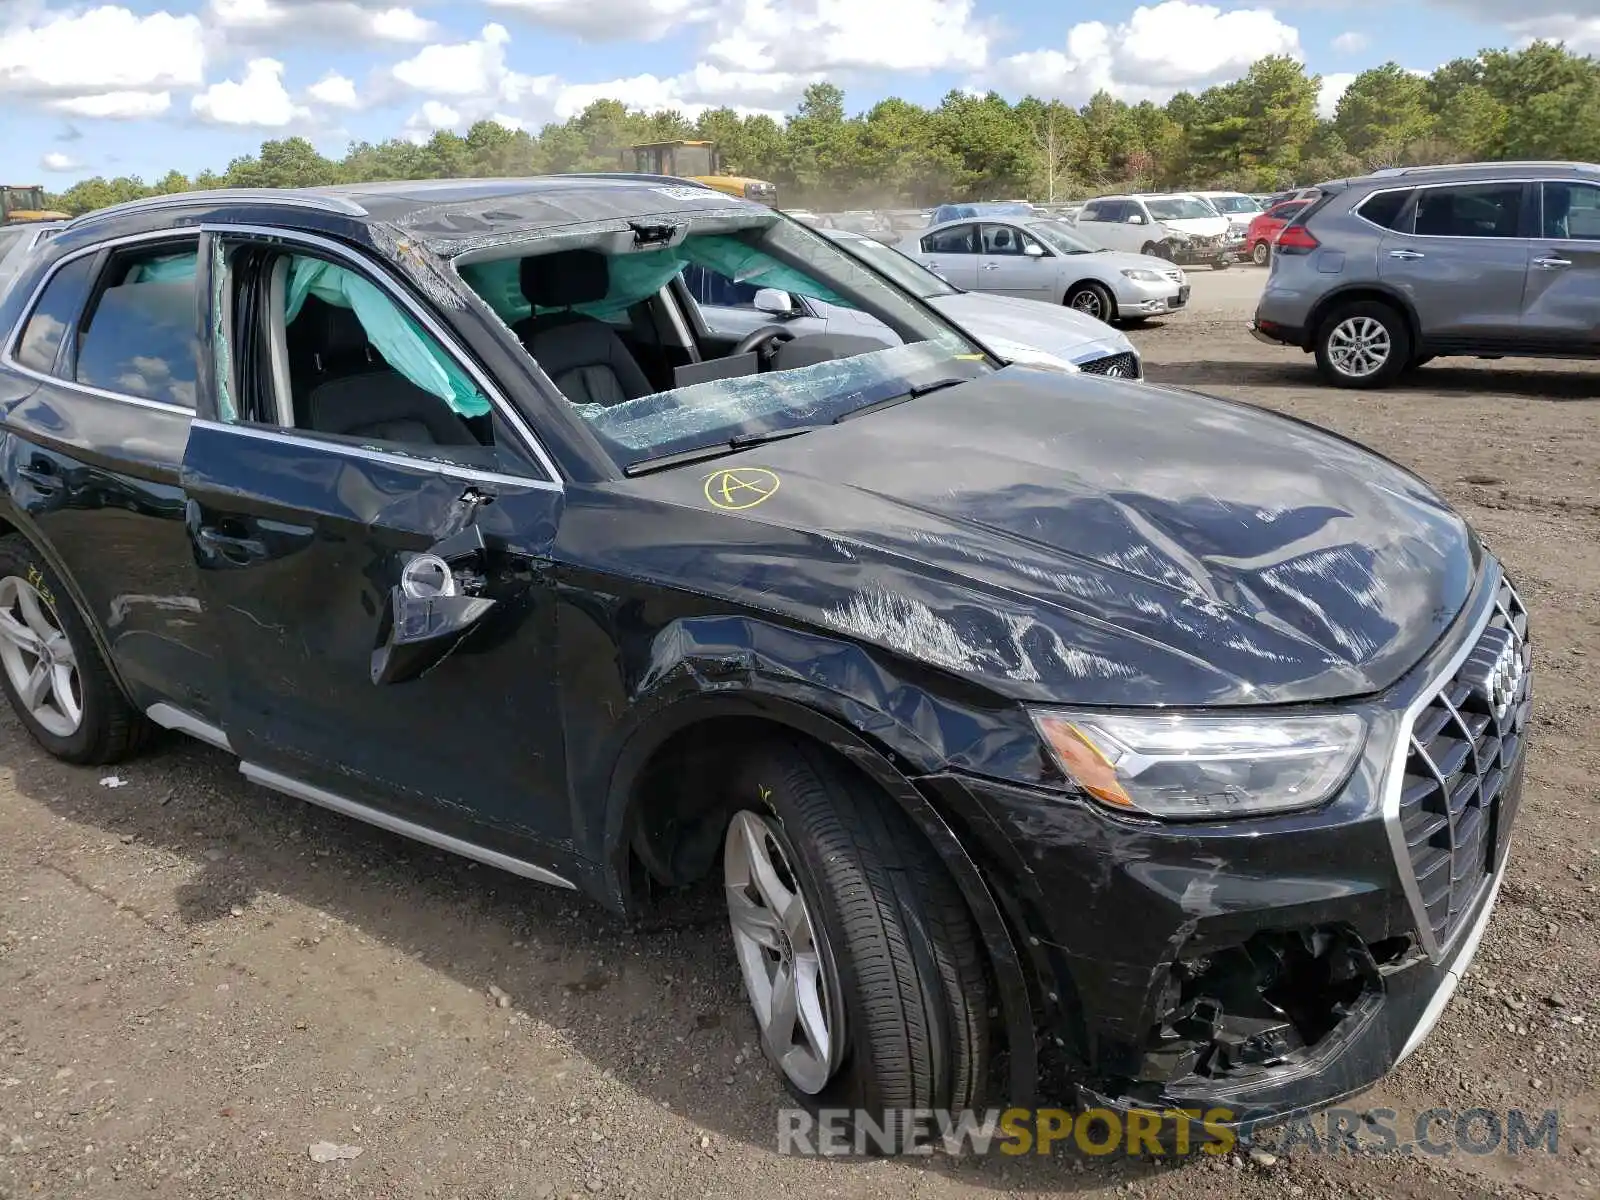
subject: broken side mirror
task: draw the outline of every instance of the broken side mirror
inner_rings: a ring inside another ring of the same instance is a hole
[[[473,524],[435,544],[429,551],[410,558],[403,567],[400,582],[390,589],[389,604],[371,660],[371,681],[378,685],[404,682],[420,677],[447,657],[497,603],[492,599],[467,594],[451,564],[478,559],[484,548],[481,531]]]

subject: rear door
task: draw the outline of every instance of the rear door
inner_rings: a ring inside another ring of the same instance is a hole
[[[115,665],[137,708],[176,702],[207,722],[216,715],[210,616],[204,607],[185,529],[180,472],[196,404],[201,321],[197,275],[199,234],[146,235],[86,248],[56,262],[29,301],[16,344],[7,347],[8,365],[37,382],[33,392],[7,412],[0,468],[18,516],[58,557],[83,606],[105,638]]]
[[[1410,300],[1419,322],[1422,338],[1431,351],[1500,349],[1513,347],[1519,338],[1530,247],[1524,223],[1537,196],[1536,186],[1518,182],[1488,182],[1416,188],[1378,244],[1378,276]],[[1360,215],[1381,210],[1378,193],[1359,206]]]
[[[1538,231],[1529,249],[1529,269],[1524,304],[1524,333],[1529,342],[1541,348],[1587,354],[1600,353],[1600,186],[1588,182],[1548,181],[1542,184]]]
[[[966,290],[978,290],[978,224],[964,223],[931,231],[921,238],[919,259],[923,265],[954,286]]]
[[[1019,227],[1008,224],[984,223],[980,230],[982,252],[978,261],[977,290],[1029,299],[1054,300],[1056,283],[1055,259],[1038,240]],[[1034,254],[1027,253],[1030,246],[1036,250]]]
[[[563,488],[525,429],[421,301],[373,263],[334,244],[277,231],[271,239],[230,232],[219,246],[215,291],[227,309],[215,394],[191,435],[183,467],[188,526],[209,610],[216,613],[229,664],[222,725],[249,774],[290,791],[317,788],[319,803],[375,810],[482,845],[558,844],[571,834],[555,688],[553,583],[547,557],[562,507]],[[378,681],[381,669],[409,651],[393,642],[405,594],[444,590],[463,599],[436,611],[475,615],[438,661],[393,683]],[[445,560],[449,572],[427,572],[429,553]]]

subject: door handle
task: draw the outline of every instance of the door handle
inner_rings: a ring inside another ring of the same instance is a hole
[[[1424,253],[1406,249],[1397,249],[1389,252],[1389,258],[1400,260],[1417,260],[1425,257]]]
[[[929,260],[924,263],[924,265],[927,269],[935,271],[939,269],[939,263]]]
[[[1533,259],[1532,265],[1541,269],[1559,269],[1573,265],[1571,260],[1552,256]]]
[[[999,269],[1000,264],[992,263],[987,263],[983,265],[983,269],[987,271],[991,271]]]
[[[19,477],[29,482],[39,494],[52,494],[60,491],[63,485],[61,478],[45,463],[37,466],[18,468],[17,473]]]
[[[226,533],[214,526],[201,526],[196,532],[196,540],[205,551],[234,564],[242,566],[267,557],[268,551],[265,543],[258,539]]]

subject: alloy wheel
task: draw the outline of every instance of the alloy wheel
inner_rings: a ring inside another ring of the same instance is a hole
[[[1327,349],[1327,359],[1339,374],[1355,379],[1367,378],[1382,369],[1389,359],[1393,348],[1389,331],[1380,321],[1368,316],[1353,316],[1339,323],[1329,334]]]
[[[1075,310],[1098,319],[1103,319],[1104,307],[1099,296],[1094,290],[1086,288],[1072,296],[1071,307]]]
[[[763,815],[743,810],[734,816],[726,836],[724,862],[726,896],[735,949],[765,1049],[795,1087],[809,1096],[820,1093],[839,1064],[843,1050],[843,1010],[823,933],[812,917],[791,865],[792,853],[779,826]]]
[[[1270,246],[1265,240],[1257,242],[1252,251],[1252,259],[1258,266],[1266,266],[1270,258]]]
[[[0,662],[20,702],[42,729],[58,737],[69,737],[78,730],[83,718],[83,696],[75,651],[51,608],[31,582],[13,574],[0,579]]]

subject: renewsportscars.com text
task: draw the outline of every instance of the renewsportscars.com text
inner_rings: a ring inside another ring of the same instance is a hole
[[[783,1154],[810,1156],[935,1153],[1018,1156],[1076,1152],[1091,1155],[1163,1156],[1224,1155],[1251,1144],[1299,1154],[1335,1155],[1344,1153],[1422,1155],[1558,1152],[1559,1112],[1435,1107],[1404,1117],[1395,1110],[1332,1108],[1306,1118],[1256,1128],[1228,1109],[1135,1109],[1124,1112],[1107,1109],[1014,1108],[956,1112],[922,1109],[894,1110],[879,1114],[847,1109],[783,1109],[778,1112],[778,1151]]]

